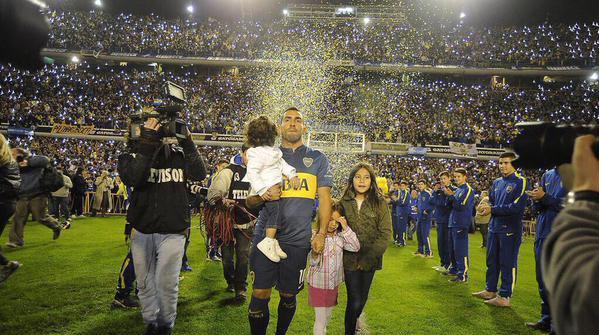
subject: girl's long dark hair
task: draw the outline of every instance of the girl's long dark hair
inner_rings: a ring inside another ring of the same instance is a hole
[[[343,198],[354,198],[356,194],[353,184],[353,180],[357,172],[361,169],[366,169],[370,176],[371,180],[371,184],[369,189],[366,194],[366,201],[373,207],[379,206],[384,202],[382,193],[377,184],[375,175],[373,167],[369,164],[365,162],[358,162],[352,169],[347,180],[347,184],[343,194]]]

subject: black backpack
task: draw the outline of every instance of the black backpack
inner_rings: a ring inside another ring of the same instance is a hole
[[[64,186],[64,182],[62,173],[57,170],[54,166],[50,165],[44,168],[42,176],[40,180],[40,186],[43,192],[54,192],[58,190]]]

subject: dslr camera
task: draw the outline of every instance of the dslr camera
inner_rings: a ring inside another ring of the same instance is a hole
[[[160,126],[158,132],[159,138],[174,137],[183,139],[188,136],[187,125],[179,116],[180,113],[186,100],[186,96],[184,88],[172,82],[167,81],[165,87],[165,94],[167,98],[166,104],[161,100],[155,100],[153,110],[149,111],[143,111],[130,115],[129,120],[129,140],[135,141],[139,139],[144,131],[144,122],[150,118],[155,118],[159,120]]]
[[[515,125],[519,132],[514,141],[513,148],[518,156],[513,162],[514,167],[529,169],[547,169],[567,163],[571,163],[575,141],[577,137],[588,134],[599,136],[599,125],[556,125],[550,122],[522,122]],[[595,156],[599,159],[599,142],[596,142],[593,146],[592,150]]]

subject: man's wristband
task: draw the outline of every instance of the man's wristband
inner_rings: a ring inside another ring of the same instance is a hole
[[[574,200],[577,201],[589,201],[599,203],[599,192],[587,190],[583,191],[580,191],[574,192]]]

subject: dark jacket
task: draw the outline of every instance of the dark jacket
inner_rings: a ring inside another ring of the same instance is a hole
[[[46,156],[36,155],[28,157],[28,165],[25,167],[20,167],[21,184],[19,192],[19,198],[31,198],[48,192],[41,190],[40,180],[42,180],[44,168],[50,164],[49,160]]]
[[[597,334],[597,328],[599,317],[599,291],[596,286],[599,281],[599,229],[599,202],[593,201],[577,200],[562,210],[553,223],[553,228],[546,241],[541,259],[542,263],[543,276],[547,289],[551,293],[549,297],[554,326],[558,334],[578,335],[587,334]]]
[[[21,179],[19,171],[19,165],[14,161],[12,161],[7,164],[0,167],[0,204],[15,202],[20,188],[21,183]]]
[[[439,189],[439,190],[434,191],[430,200],[431,205],[434,207],[434,217],[437,224],[449,224],[449,217],[451,213],[452,208],[448,197],[443,190]],[[455,192],[455,188],[450,185],[449,188]]]
[[[118,171],[125,185],[133,187],[127,214],[127,219],[137,231],[147,234],[157,233],[168,234],[184,233],[190,225],[190,217],[187,192],[187,179],[194,180],[201,180],[205,178],[206,172],[205,164],[194,143],[188,139],[181,141],[181,146],[170,144],[157,146],[144,143],[140,144],[136,154],[127,153],[119,156]],[[153,160],[155,152],[157,157]]]
[[[353,197],[344,197],[340,202],[344,210],[345,216],[351,229],[356,233],[361,246],[359,252],[352,252],[344,250],[343,260],[345,271],[357,271],[360,264],[361,270],[368,271],[378,270],[382,269],[382,258],[391,240],[392,232],[391,216],[386,202],[382,199],[379,200],[379,205],[373,207],[366,199],[362,204],[361,208],[358,212],[357,203]]]
[[[84,195],[86,191],[87,187],[87,184],[84,178],[81,174],[75,174],[72,181],[73,183],[73,187],[72,192],[73,194]]]

